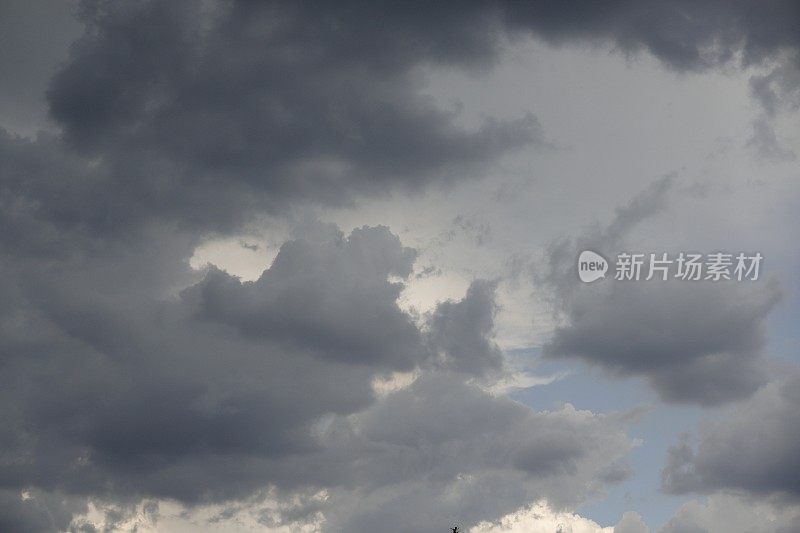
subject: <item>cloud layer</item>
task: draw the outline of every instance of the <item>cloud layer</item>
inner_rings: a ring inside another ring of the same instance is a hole
[[[299,230],[256,281],[245,282],[215,267],[196,273],[185,264],[197,245],[210,235],[228,235],[259,214],[282,215],[307,206],[339,207],[398,192],[411,194],[488,174],[505,155],[545,143],[536,115],[522,110],[511,119],[486,117],[470,126],[457,107],[445,108],[425,94],[427,74],[436,69],[490,70],[510,41],[531,36],[552,43],[610,44],[626,55],[645,50],[672,69],[695,72],[732,66],[758,69],[750,85],[763,110],[754,148],[781,157],[770,121],[783,109],[798,105],[798,3],[789,0],[761,2],[683,1],[614,2],[600,9],[594,1],[421,4],[393,2],[132,2],[91,0],[77,7],[84,30],[49,83],[46,98],[57,132],[28,139],[0,132],[0,530],[44,532],[64,530],[93,503],[108,504],[110,517],[155,498],[187,505],[262,506],[262,525],[295,528],[321,520],[328,531],[373,531],[394,520],[410,531],[495,520],[544,498],[556,509],[574,507],[619,479],[631,446],[624,417],[564,407],[542,412],[486,391],[509,370],[494,337],[497,280],[472,280],[464,296],[417,315],[397,304],[418,255],[385,226],[364,226],[347,233],[320,223]],[[611,253],[629,237],[629,229],[665,205],[672,182],[666,177],[621,208],[606,229],[552,245],[552,261],[537,278],[550,292],[561,323],[546,351],[551,358],[580,358],[616,374],[644,376],[665,400],[712,405],[751,396],[763,382],[764,321],[782,293],[766,283],[756,291],[663,284],[578,287],[566,274],[583,246]],[[736,418],[710,427],[697,448],[675,446],[665,472],[665,488],[673,492],[731,490],[796,499],[796,394],[794,377],[762,388]],[[411,383],[381,395],[374,384],[400,375]],[[625,516],[616,533],[643,529],[635,514]],[[685,511],[670,528],[693,524]]]

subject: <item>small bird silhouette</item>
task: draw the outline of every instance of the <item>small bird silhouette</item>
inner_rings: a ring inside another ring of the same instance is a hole
[[[453,526],[455,527],[450,528],[452,532],[453,533],[459,533],[459,527],[457,526]]]

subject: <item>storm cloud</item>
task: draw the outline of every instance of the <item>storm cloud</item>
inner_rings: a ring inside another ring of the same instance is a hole
[[[103,197],[116,220],[128,224],[147,217],[162,217],[201,229],[231,229],[254,211],[284,211],[288,204],[348,205],[358,198],[384,195],[390,191],[417,191],[433,183],[450,183],[479,174],[504,154],[545,142],[536,117],[525,113],[512,120],[489,118],[473,129],[461,125],[457,110],[442,108],[424,94],[425,69],[444,66],[473,70],[491,68],[507,42],[529,35],[553,43],[612,43],[627,54],[645,50],[673,69],[699,71],[730,65],[774,67],[772,73],[753,80],[753,92],[764,104],[767,118],[782,106],[796,106],[798,37],[792,22],[799,16],[795,2],[672,1],[668,2],[617,2],[600,8],[591,2],[491,2],[418,9],[413,4],[352,2],[328,6],[298,2],[136,2],[123,5],[101,1],[81,2],[78,13],[86,31],[72,46],[70,56],[51,81],[47,93],[50,115],[61,128],[66,145],[103,170],[102,179],[77,183],[71,196]],[[774,143],[764,144],[775,136],[765,117],[755,137],[762,153],[781,153]],[[63,212],[57,196],[43,192],[44,207]]]
[[[500,370],[499,352],[491,339],[495,308],[492,283],[476,282],[462,301],[442,303],[423,325],[396,304],[404,280],[410,276],[415,253],[384,227],[363,227],[346,236],[327,225],[303,238],[287,242],[258,281],[244,282],[213,268],[174,298],[131,297],[123,288],[108,295],[92,284],[91,261],[62,271],[63,283],[15,286],[7,270],[4,284],[2,402],[4,460],[0,468],[2,485],[32,492],[34,502],[19,499],[5,520],[21,520],[61,493],[79,499],[89,497],[111,502],[134,502],[144,498],[169,499],[189,505],[227,502],[272,490],[282,497],[328,490],[330,502],[323,507],[330,530],[368,531],[381,517],[396,516],[422,524],[444,509],[463,520],[496,518],[533,498],[544,497],[569,505],[603,487],[606,473],[632,446],[624,431],[625,421],[570,409],[541,414],[507,399],[498,399],[466,381],[487,369]],[[394,372],[428,368],[409,388],[378,398],[371,383]],[[479,492],[455,503],[446,496],[457,485]],[[434,371],[439,350],[457,362]],[[460,365],[454,353],[464,353],[469,365]],[[463,475],[474,476],[475,485],[462,483]],[[489,486],[504,489],[486,499]],[[372,498],[368,515],[359,503]],[[293,522],[292,514],[274,520]]]
[[[625,55],[648,53],[672,70],[695,73],[732,67],[754,72],[750,89],[764,110],[752,145],[761,155],[791,157],[778,149],[771,122],[780,111],[798,104],[797,2],[654,1],[598,4],[592,1],[424,3],[390,2],[86,1],[75,7],[83,31],[60,63],[44,94],[54,129],[31,138],[0,132],[0,530],[34,531],[93,530],[83,514],[97,503],[115,524],[127,510],[152,500],[227,507],[220,515],[234,516],[240,505],[257,510],[262,526],[294,528],[320,520],[324,531],[367,532],[396,521],[409,531],[489,522],[545,498],[554,509],[573,509],[631,473],[625,457],[637,441],[628,435],[629,415],[596,413],[567,404],[541,411],[488,391],[491,379],[508,377],[508,362],[495,337],[499,283],[492,275],[470,276],[463,293],[418,312],[400,304],[420,252],[386,226],[312,224],[285,241],[259,278],[249,282],[215,266],[193,271],[187,261],[209,237],[230,237],[261,215],[287,218],[295,210],[340,208],[393,194],[418,195],[492,174],[506,156],[549,144],[534,110],[520,109],[510,117],[465,117],[458,104],[447,107],[426,92],[432,71],[490,72],[510,44],[532,37],[553,45],[608,45]],[[764,322],[784,292],[766,280],[754,289],[664,284],[579,286],[572,275],[576,252],[586,246],[608,255],[628,240],[630,229],[666,206],[673,180],[665,177],[621,208],[607,227],[552,244],[550,263],[536,276],[561,321],[545,351],[550,358],[579,358],[619,376],[644,376],[666,401],[712,405],[747,397],[763,385]],[[675,446],[665,473],[665,487],[672,492],[733,490],[797,497],[796,459],[795,378],[761,388],[736,418],[710,427],[697,448]],[[480,246],[504,238],[503,230],[458,217],[455,223]],[[744,431],[769,435],[742,454],[735,444]],[[5,100],[30,91],[27,79],[0,95]],[[630,514],[618,528],[636,530],[642,521]]]
[[[496,54],[495,38],[482,10],[442,10],[451,21],[444,29],[424,24],[402,5],[363,4],[324,6],[287,2],[256,3],[248,2],[140,2],[121,5],[109,2],[84,3],[79,13],[88,30],[72,47],[71,59],[52,80],[48,92],[51,116],[61,125],[67,145],[90,158],[101,158],[108,171],[107,193],[124,195],[129,215],[165,216],[194,224],[231,225],[253,209],[281,211],[291,203],[349,204],[354,198],[384,194],[391,190],[417,191],[430,182],[445,182],[474,174],[502,154],[543,140],[536,117],[528,114],[511,121],[488,119],[477,130],[459,127],[455,110],[441,109],[420,93],[419,67],[429,63],[471,65],[486,62]]]

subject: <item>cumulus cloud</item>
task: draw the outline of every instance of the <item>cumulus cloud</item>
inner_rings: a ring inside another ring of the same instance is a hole
[[[568,406],[556,411],[536,412],[504,397],[494,397],[452,375],[433,374],[419,379],[409,388],[394,393],[369,410],[352,418],[353,430],[370,454],[357,453],[361,458],[354,476],[362,476],[350,491],[333,493],[328,514],[329,526],[333,531],[371,531],[387,523],[401,524],[401,530],[413,531],[443,528],[455,522],[468,526],[482,520],[494,520],[532,501],[544,498],[559,507],[572,505],[603,487],[602,477],[610,464],[623,458],[633,443],[625,436],[623,417],[595,414]]]
[[[614,528],[613,533],[650,533],[650,529],[644,522],[642,518],[638,513],[632,512],[626,512],[618,524]]]
[[[551,533],[555,532],[568,533],[651,533],[649,529],[636,512],[626,512],[618,523],[612,527],[604,527],[594,521],[573,513],[555,511],[545,502],[540,502],[510,514],[495,523],[483,522],[470,530],[476,533]]]
[[[281,341],[291,346],[313,347],[320,356],[373,364],[384,361],[391,370],[409,370],[425,357],[419,333],[410,316],[399,309],[396,303],[404,284],[387,282],[388,276],[409,277],[416,252],[401,245],[399,239],[386,228],[365,228],[355,229],[346,239],[338,234],[320,244],[294,240],[284,245],[270,268],[256,282],[244,283],[222,271],[211,270],[202,282],[184,291],[181,296],[196,318],[227,324],[248,336]]]
[[[312,498],[270,517],[277,528],[323,513],[329,531],[367,531],[386,518],[397,517],[420,526],[451,517],[470,522],[497,517],[542,496],[562,505],[572,505],[606,485],[607,471],[631,449],[623,420],[568,408],[553,412],[537,412],[507,399],[493,396],[467,381],[501,369],[501,355],[493,341],[494,283],[476,280],[462,301],[443,302],[428,317],[416,317],[400,309],[397,301],[416,255],[385,227],[362,227],[346,235],[331,227],[319,227],[283,245],[271,266],[255,282],[244,282],[213,268],[172,298],[137,290],[144,280],[137,275],[116,279],[116,287],[105,282],[118,258],[87,256],[59,268],[62,276],[57,283],[50,267],[34,262],[24,274],[6,267],[0,318],[3,379],[0,480],[11,491],[4,507],[9,520],[35,519],[30,503],[12,497],[25,489],[71,497],[129,504],[144,498],[173,500],[189,505],[234,501],[272,490],[278,500],[327,491],[325,502]],[[372,385],[374,379],[420,368],[423,373],[409,386],[377,398]]]
[[[591,520],[571,513],[553,511],[546,503],[542,502],[522,509],[505,517],[496,523],[485,522],[478,525],[470,531],[477,533],[552,533],[559,530],[565,533],[611,533],[613,528],[603,527]]]

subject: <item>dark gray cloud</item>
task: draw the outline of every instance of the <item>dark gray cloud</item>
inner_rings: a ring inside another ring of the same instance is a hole
[[[34,504],[49,510],[48,495],[65,494],[80,504],[90,497],[125,508],[144,498],[169,498],[189,505],[253,498],[270,488],[278,499],[328,490],[330,501],[323,509],[332,530],[367,531],[379,517],[402,516],[420,523],[433,517],[439,504],[467,520],[497,517],[539,494],[569,505],[611,481],[607,474],[632,445],[624,434],[624,420],[568,409],[540,414],[509,400],[495,398],[466,381],[489,370],[501,371],[500,354],[493,342],[494,283],[475,281],[462,301],[442,303],[423,325],[396,305],[402,284],[412,273],[415,254],[385,227],[361,228],[344,237],[337,229],[319,225],[282,247],[270,268],[256,282],[243,282],[214,268],[171,299],[141,288],[158,286],[157,263],[145,250],[164,261],[174,262],[153,237],[135,247],[147,269],[123,261],[133,249],[130,245],[60,262],[29,260],[24,272],[5,266],[1,278],[0,411],[3,460],[0,464],[0,483],[9,490],[1,520],[35,520]],[[411,388],[378,398],[372,387],[372,380],[415,368],[423,374]],[[448,491],[463,483],[463,475],[482,481],[464,486],[475,493],[454,504]],[[304,520],[318,511],[294,507],[271,521]],[[23,490],[32,490],[35,503],[13,498]],[[357,503],[372,498],[368,511]],[[303,505],[320,505],[303,497]]]
[[[785,372],[783,378],[767,385],[748,401],[737,405],[737,409],[726,418],[709,423],[701,429],[697,447],[686,441],[671,448],[662,476],[663,488],[671,493],[702,492],[727,490],[759,496],[780,496],[796,501],[800,496],[800,397],[800,374],[795,368]]]
[[[312,349],[323,357],[374,364],[382,361],[394,370],[409,370],[425,357],[419,333],[410,316],[399,309],[396,303],[404,284],[387,282],[389,275],[407,279],[417,252],[401,245],[399,239],[386,228],[364,228],[355,230],[347,239],[336,235],[322,244],[296,241],[285,244],[270,268],[256,282],[244,283],[222,271],[212,270],[202,282],[184,291],[182,297],[196,317],[230,325],[246,335],[256,338],[266,338]]]
[[[0,126],[30,134],[45,126],[47,112],[44,92],[50,79],[60,65],[68,56],[69,44],[81,34],[82,26],[74,17],[74,3],[57,0],[44,0],[33,4],[24,0],[5,0],[0,6],[0,72],[4,73],[5,82],[0,87]]]
[[[800,15],[800,9],[794,2],[783,0],[765,2],[747,1],[733,3],[717,0],[706,0],[695,2],[685,0],[633,2],[619,1],[601,6],[587,0],[576,0],[571,2],[555,4],[544,2],[509,3],[508,20],[514,27],[532,30],[555,42],[562,42],[572,39],[611,39],[625,50],[634,51],[644,49],[676,69],[699,69],[711,67],[733,60],[736,53],[741,51],[743,64],[756,63],[768,58],[784,47],[797,49],[800,42],[793,23]]]
[[[544,496],[557,507],[574,504],[601,487],[603,474],[632,444],[621,429],[624,417],[597,415],[569,407],[550,412],[537,412],[503,397],[493,397],[452,375],[432,374],[419,379],[410,388],[399,391],[352,420],[356,442],[373,451],[359,460],[353,490],[334,493],[326,513],[332,531],[373,531],[388,523],[402,524],[402,531],[426,531],[444,528],[456,521],[467,526],[482,520],[494,520]]]
[[[509,122],[490,119],[473,131],[457,125],[456,111],[441,109],[420,93],[419,66],[430,63],[469,65],[484,63],[496,54],[496,37],[482,9],[441,9],[450,23],[435,28],[402,5],[361,4],[326,6],[289,2],[140,2],[123,6],[109,2],[84,2],[81,12],[87,31],[73,46],[70,60],[52,80],[48,93],[51,115],[62,127],[67,144],[82,153],[102,160],[109,174],[105,193],[125,195],[127,210],[174,217],[194,223],[229,224],[252,209],[285,210],[286,202],[344,204],[359,196],[382,194],[391,190],[416,191],[432,181],[445,182],[473,174],[503,153],[541,140],[540,126],[531,114]]]
[[[545,347],[545,355],[556,358],[576,358],[601,367],[614,374],[644,376],[664,400],[713,405],[750,395],[766,380],[762,354],[765,338],[765,319],[782,296],[777,284],[761,281],[753,287],[722,283],[677,281],[619,282],[610,279],[594,284],[581,284],[575,273],[575,263],[581,250],[596,250],[610,259],[626,249],[628,234],[638,223],[659,213],[664,207],[671,189],[672,177],[666,177],[656,182],[619,209],[607,227],[595,229],[576,239],[559,241],[554,244],[548,263],[536,277],[551,289],[552,304],[564,324],[556,328],[552,337]]]
[[[754,91],[771,114],[797,89],[795,62],[781,59],[798,48],[795,2],[701,2],[615,3],[598,8],[590,2],[574,1],[566,4],[499,2],[416,8],[405,3],[348,3],[324,6],[293,2],[139,2],[123,6],[98,0],[82,2],[78,11],[85,30],[47,90],[51,114],[63,131],[66,147],[51,138],[25,144],[4,136],[2,144],[42,163],[25,162],[22,182],[0,171],[5,200],[19,210],[35,209],[37,224],[28,228],[33,244],[52,233],[46,222],[67,230],[100,234],[129,232],[133,225],[162,218],[196,230],[228,230],[259,209],[277,211],[302,203],[346,204],[363,195],[379,195],[391,190],[412,190],[477,174],[501,154],[543,140],[537,121],[530,115],[508,122],[489,119],[477,130],[460,127],[456,111],[441,109],[421,94],[421,68],[429,65],[488,66],[497,58],[506,37],[530,33],[553,42],[611,41],[629,53],[643,48],[674,68],[703,70],[731,61],[740,52],[742,64],[777,64],[773,73],[754,82]],[[754,137],[759,151],[769,150],[769,128]],[[47,35],[72,34],[68,23]]]
[[[761,104],[766,116],[772,116],[780,109],[797,108],[800,102],[800,36],[795,28],[800,17],[800,5],[792,0],[749,0],[733,2],[722,0],[681,0],[632,2],[624,0],[599,5],[589,0],[575,0],[566,2],[509,2],[503,12],[508,25],[514,30],[533,33],[554,44],[566,44],[577,41],[612,42],[624,53],[647,51],[668,67],[681,71],[700,71],[732,65],[745,68],[755,66],[763,67],[767,72],[754,74],[751,80],[752,94]]]
[[[772,74],[753,81],[753,90],[771,114],[794,95],[793,64],[775,55],[797,51],[797,5],[792,2],[616,2],[601,9],[591,2],[510,2],[421,5],[389,2],[140,2],[83,1],[78,12],[85,29],[46,91],[49,111],[61,133],[26,140],[0,131],[0,487],[0,530],[61,531],[90,497],[124,507],[147,498],[169,498],[188,504],[227,502],[273,490],[278,498],[327,490],[329,501],[302,501],[269,523],[302,521],[322,509],[332,531],[369,531],[394,518],[419,529],[456,517],[467,522],[494,518],[543,496],[557,505],[573,505],[623,477],[622,455],[631,447],[620,418],[571,409],[541,413],[482,391],[469,379],[503,371],[503,360],[492,338],[495,308],[493,282],[475,281],[462,301],[443,303],[422,319],[400,309],[396,302],[416,255],[385,228],[361,228],[347,235],[321,227],[284,245],[272,266],[251,284],[214,269],[198,276],[184,264],[203,235],[232,231],[254,213],[284,211],[303,204],[346,205],[361,197],[413,191],[479,174],[505,153],[542,142],[541,127],[530,113],[513,120],[487,119],[475,128],[462,127],[457,110],[443,109],[422,94],[426,67],[485,68],[495,61],[506,39],[532,34],[553,42],[613,42],[626,53],[644,49],[675,69],[700,70],[724,65],[742,52],[741,64],[773,66]],[[572,322],[555,337],[550,353],[583,357],[619,373],[647,375],[667,399],[716,402],[751,391],[758,377],[751,366],[762,344],[761,326],[777,294],[706,294],[723,311],[702,318],[679,313],[697,297],[678,292],[664,300],[672,308],[652,309],[648,293],[574,294],[563,278],[551,276]],[[623,210],[600,238],[608,245],[624,238],[625,229],[662,204],[666,180]],[[408,369],[422,373],[413,386],[378,398],[370,383]],[[591,312],[599,307],[627,312],[633,325],[597,324]],[[36,72],[0,96],[15,99],[44,74]],[[554,257],[574,259],[567,242]],[[671,327],[670,341],[649,333]],[[584,336],[596,333],[602,342],[589,346]],[[620,346],[614,335],[629,336],[630,345]]]
[[[3,488],[0,492],[0,530],[9,532],[50,533],[57,531],[65,531],[69,528],[74,514],[83,512],[87,510],[86,502],[78,498],[73,498],[60,494],[55,494],[34,490],[18,490]]]
[[[760,352],[764,343],[765,318],[778,299],[780,294],[775,287],[748,291],[716,286],[696,286],[674,281],[640,288],[631,284],[616,286],[611,290],[576,295],[570,306],[570,325],[557,328],[547,348],[548,355],[556,357],[577,357],[622,375],[641,375],[646,377],[663,398],[670,401],[715,404],[751,394],[765,378]]]
[[[0,194],[2,224],[7,230],[0,236],[4,252],[11,256],[25,255],[65,257],[85,247],[95,225],[105,225],[113,223],[111,219],[114,207],[100,201],[99,191],[92,192],[93,185],[104,178],[96,170],[88,167],[82,159],[67,152],[58,140],[51,136],[43,135],[36,141],[16,137],[0,128],[0,182],[2,186]]]
[[[151,295],[133,296],[123,288],[106,294],[90,262],[63,269],[60,282],[48,281],[50,271],[25,273],[27,278],[41,275],[40,283],[4,286],[3,403],[9,454],[19,458],[29,456],[31,461],[5,466],[2,473],[7,483],[28,483],[50,489],[61,488],[81,493],[104,492],[112,481],[111,493],[134,494],[140,491],[187,501],[242,493],[280,478],[271,462],[288,454],[316,447],[308,435],[309,425],[325,414],[347,414],[367,407],[374,399],[370,379],[386,371],[411,369],[426,353],[417,329],[395,304],[399,286],[386,280],[390,271],[407,277],[414,254],[383,228],[361,229],[346,239],[336,233],[327,241],[312,244],[296,241],[286,244],[260,283],[245,285],[215,270],[174,301],[159,301]],[[141,280],[118,280],[135,291]],[[251,304],[263,297],[256,310]]]
[[[674,69],[702,70],[738,61],[743,65],[777,64],[772,74],[754,82],[754,92],[771,110],[796,92],[791,61],[781,59],[799,48],[794,24],[799,10],[793,1],[747,2],[615,2],[599,8],[591,2],[505,2],[415,7],[406,3],[349,2],[328,6],[298,2],[139,2],[123,6],[98,0],[81,2],[80,17],[86,32],[72,47],[70,57],[50,83],[48,97],[51,115],[62,128],[66,143],[103,169],[104,177],[86,190],[87,201],[102,196],[117,221],[157,216],[208,228],[232,227],[255,209],[283,210],[290,203],[318,202],[342,205],[364,195],[379,195],[391,190],[417,190],[432,182],[441,183],[476,174],[503,153],[543,140],[538,123],[531,114],[509,122],[489,119],[475,130],[459,126],[456,111],[441,109],[421,94],[421,66],[442,65],[472,68],[492,65],[508,36],[533,35],[554,42],[612,42],[626,52],[646,50]],[[63,209],[54,197],[46,194],[56,212]]]
[[[496,308],[495,297],[496,282],[476,281],[471,284],[464,299],[458,302],[448,301],[440,303],[427,319],[429,329],[428,334],[430,346],[441,354],[440,364],[457,372],[464,372],[474,375],[483,375],[488,372],[500,370],[503,364],[503,355],[499,348],[492,340]]]

